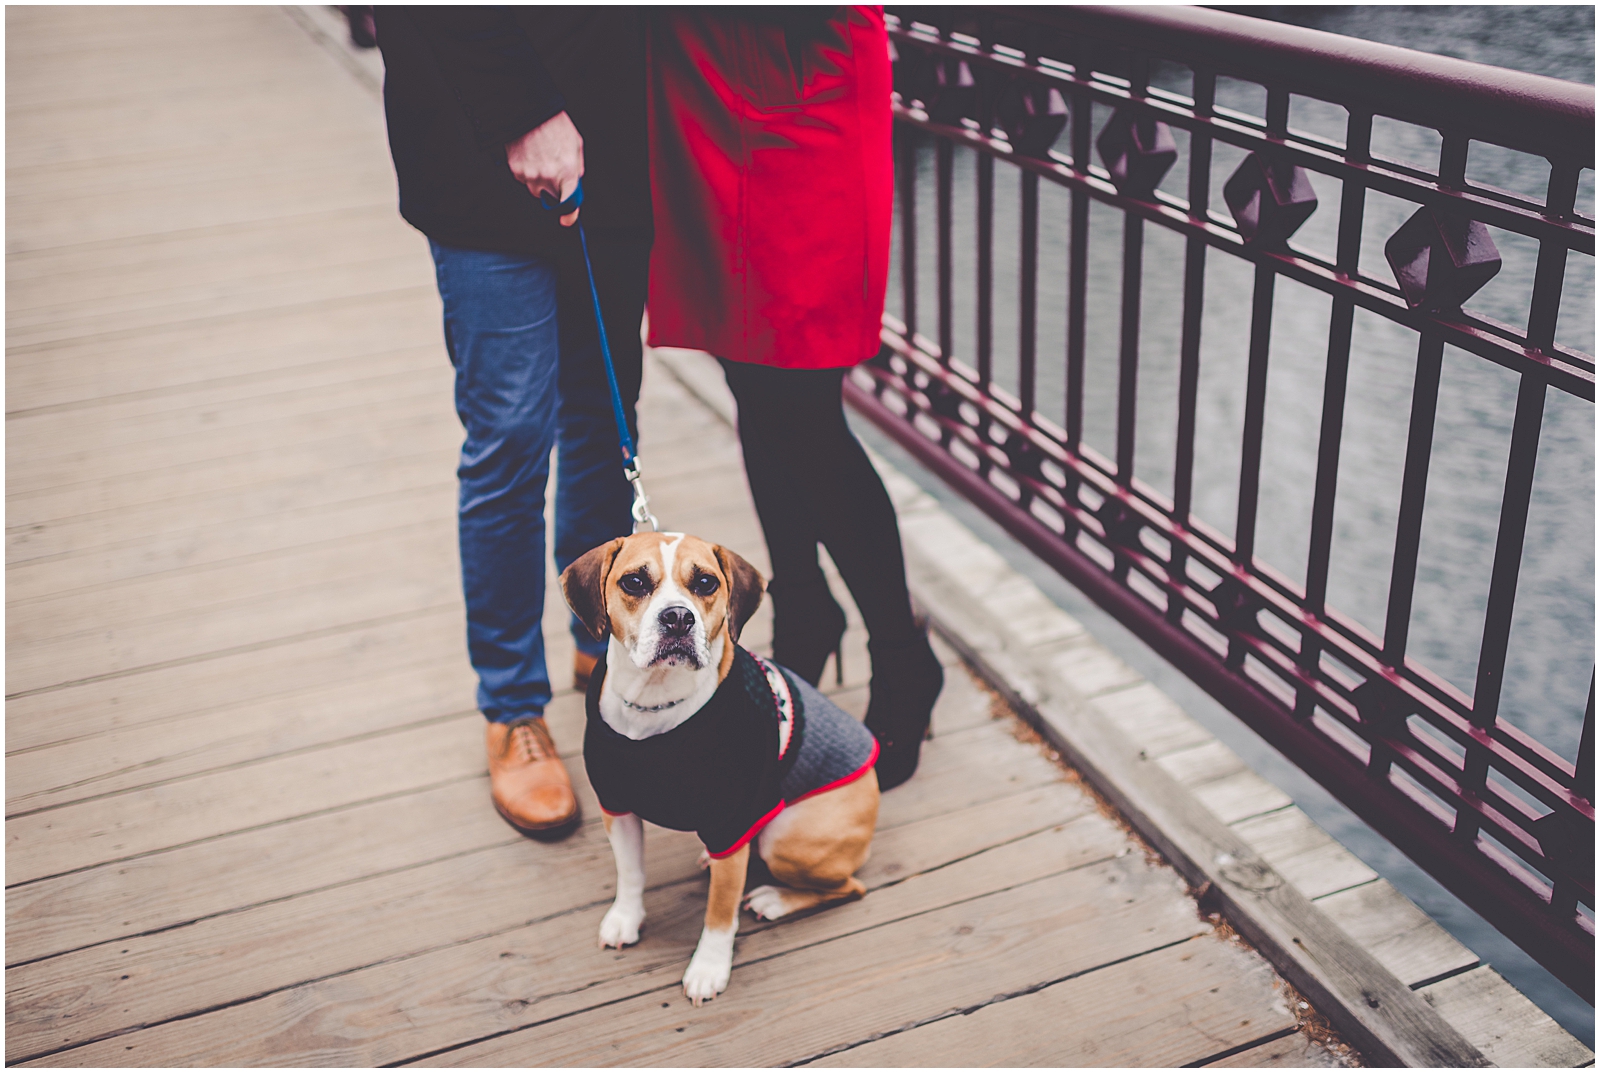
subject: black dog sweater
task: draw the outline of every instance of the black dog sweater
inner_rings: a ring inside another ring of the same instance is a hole
[[[878,742],[864,726],[794,674],[737,646],[728,676],[703,708],[669,732],[636,741],[617,733],[600,717],[599,700],[605,673],[604,655],[590,679],[584,752],[589,778],[604,811],[612,815],[634,813],[662,827],[697,832],[713,858],[727,857],[749,841],[787,805],[863,776],[878,759]]]

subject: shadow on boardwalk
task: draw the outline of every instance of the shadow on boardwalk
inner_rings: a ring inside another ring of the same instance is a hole
[[[1266,963],[1201,917],[1175,873],[1146,855],[953,659],[921,772],[885,798],[866,900],[776,927],[745,925],[729,992],[694,1011],[677,986],[698,932],[705,894],[692,835],[651,831],[645,940],[624,952],[597,950],[595,933],[613,882],[610,855],[585,783],[586,826],[549,847],[517,838],[490,809],[455,564],[453,467],[459,439],[425,243],[398,219],[380,112],[371,89],[281,10],[260,8],[8,9],[7,1060],[53,1065],[476,1064],[1332,1064],[1334,1057],[1297,1030],[1296,1005]],[[765,560],[731,431],[658,364],[648,372],[641,424],[656,508],[667,521]],[[549,715],[581,783],[581,699],[563,687]],[[858,624],[849,635],[839,702],[861,714],[868,660]],[[570,665],[564,612],[553,598],[546,614],[553,668]],[[758,650],[771,634],[765,611],[746,636]]]

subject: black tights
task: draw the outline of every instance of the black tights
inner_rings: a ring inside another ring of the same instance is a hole
[[[873,645],[902,643],[917,636],[908,594],[899,531],[892,503],[877,473],[848,426],[842,408],[841,387],[845,369],[797,370],[722,361],[725,377],[738,405],[738,427],[748,480],[767,543],[777,592],[797,590],[824,583],[817,553],[818,542],[826,547],[864,618]]]

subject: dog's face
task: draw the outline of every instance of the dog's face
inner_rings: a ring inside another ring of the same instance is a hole
[[[638,668],[677,667],[699,670],[711,664],[711,644],[726,631],[729,642],[737,640],[740,629],[759,605],[765,586],[759,573],[737,554],[693,536],[673,533],[640,533],[592,549],[563,572],[560,583],[569,606],[597,640],[614,636]]]

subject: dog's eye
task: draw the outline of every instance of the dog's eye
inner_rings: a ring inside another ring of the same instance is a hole
[[[707,574],[700,574],[694,578],[690,586],[690,590],[695,596],[706,597],[716,592],[720,583],[715,576]]]
[[[640,573],[631,573],[620,578],[619,585],[624,592],[633,596],[644,595],[651,587],[648,577]]]

